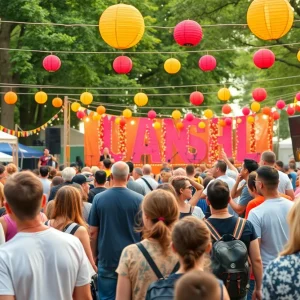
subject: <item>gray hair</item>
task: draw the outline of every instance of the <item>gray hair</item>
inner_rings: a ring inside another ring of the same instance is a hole
[[[121,161],[114,163],[111,169],[112,174],[114,179],[118,180],[122,180],[127,181],[127,180],[129,173],[129,167],[125,162]]]
[[[70,167],[65,167],[67,168],[63,169],[62,173],[62,177],[64,181],[72,181],[73,178],[76,174],[76,172],[74,168]]]

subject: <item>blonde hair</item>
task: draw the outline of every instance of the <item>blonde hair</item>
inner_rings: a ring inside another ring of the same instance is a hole
[[[4,186],[0,181],[0,207],[3,207],[4,205]]]
[[[8,174],[8,175],[12,175],[17,172],[17,168],[15,164],[11,163],[10,163],[6,166],[6,170]]]
[[[299,227],[300,221],[300,198],[299,198],[294,201],[294,204],[290,211],[288,215],[288,220],[290,236],[288,241],[284,249],[280,254],[282,256],[293,254],[300,251],[300,225]]]

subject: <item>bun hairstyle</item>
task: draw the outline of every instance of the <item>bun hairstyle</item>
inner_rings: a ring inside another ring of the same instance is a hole
[[[179,219],[179,211],[177,202],[175,196],[171,193],[167,191],[159,189],[147,194],[143,201],[142,206],[143,213],[149,218],[150,218],[153,224],[150,228],[142,228],[144,240],[149,238],[157,240],[163,248],[163,253],[166,254],[170,251],[171,237],[171,231],[175,222]]]
[[[181,258],[183,258],[184,264],[184,270],[187,271],[193,269],[198,259],[204,254],[207,247],[211,241],[210,236],[210,232],[206,225],[203,221],[192,216],[188,216],[178,221],[174,227],[172,235],[172,239],[173,245],[176,251]]]

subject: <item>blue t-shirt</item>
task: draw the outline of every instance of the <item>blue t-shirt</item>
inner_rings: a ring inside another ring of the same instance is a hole
[[[289,174],[292,180],[292,185],[294,190],[296,190],[296,185],[297,177],[297,173],[293,172],[292,172]]]
[[[206,200],[207,199],[200,199],[197,204],[197,206],[201,208],[204,213],[207,211],[207,207],[208,207]]]
[[[98,242],[98,253],[99,265],[105,268],[117,268],[122,250],[129,245],[140,241],[140,234],[134,230],[139,224],[140,214],[139,216],[141,201],[142,203],[143,196],[126,188],[119,187],[115,187],[96,195],[94,198],[89,218],[89,225],[92,226],[99,227]]]

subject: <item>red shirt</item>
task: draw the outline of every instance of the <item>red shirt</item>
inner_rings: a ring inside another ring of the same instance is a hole
[[[40,158],[41,166],[47,166],[50,160],[51,160],[51,156],[41,156]]]

